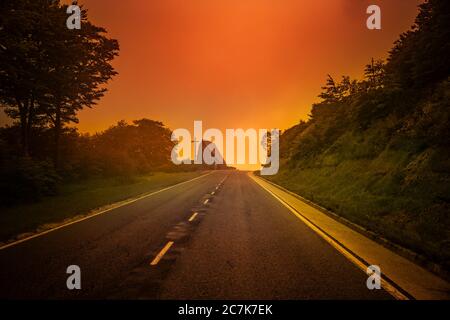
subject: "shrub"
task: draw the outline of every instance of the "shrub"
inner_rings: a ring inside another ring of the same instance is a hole
[[[36,161],[28,157],[14,156],[9,156],[2,153],[0,163],[0,200],[2,205],[9,205],[22,202],[27,202],[36,201],[45,196],[57,194],[57,187],[60,181],[60,178],[54,169],[51,163],[47,161]]]

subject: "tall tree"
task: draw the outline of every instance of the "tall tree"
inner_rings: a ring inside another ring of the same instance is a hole
[[[370,64],[366,65],[364,72],[365,78],[367,79],[368,83],[368,89],[378,89],[382,87],[383,87],[385,72],[385,65],[383,60],[376,60],[372,58]]]
[[[358,80],[353,80],[348,76],[342,76],[341,82],[335,81],[331,75],[328,75],[326,85],[322,87],[322,91],[319,97],[323,99],[323,103],[329,104],[333,104],[343,102],[345,98],[355,93],[359,90],[358,85]]]
[[[338,85],[331,75],[328,74],[325,86],[322,87],[322,91],[318,97],[322,98],[325,103],[335,103],[341,100],[341,94],[340,94]]]
[[[438,82],[447,78],[450,71],[450,43],[448,40],[450,36],[450,1],[446,0],[428,0],[419,6],[419,14],[412,29],[402,34],[390,52],[389,61],[387,67],[388,76],[391,84],[405,89],[413,87],[416,88],[431,86]]]
[[[10,117],[19,121],[21,129],[21,138],[22,150],[25,155],[29,154],[29,147],[31,130],[39,115],[38,97],[42,95],[45,90],[45,85],[37,80],[40,74],[38,64],[43,54],[39,44],[43,20],[43,9],[55,5],[46,0],[45,5],[41,1],[20,0],[1,0],[0,5],[0,105],[6,108],[6,112]]]
[[[54,129],[54,164],[58,168],[61,131],[67,122],[77,122],[77,112],[84,107],[91,107],[107,92],[104,86],[116,73],[110,62],[118,55],[119,46],[117,41],[106,37],[105,29],[95,26],[87,20],[87,10],[82,10],[82,22],[80,30],[69,30],[66,25],[67,15],[67,6],[51,0],[5,0],[2,4],[1,12],[0,61],[0,98],[2,103],[7,106],[9,115],[20,122],[22,129],[22,144],[24,149],[28,151],[29,129],[39,117]]]
[[[50,94],[45,97],[45,112],[54,131],[54,159],[55,167],[59,166],[60,137],[64,124],[71,122],[78,123],[77,112],[85,107],[92,107],[104,95],[107,90],[104,86],[116,73],[110,62],[118,55],[119,46],[117,41],[106,37],[106,29],[95,26],[87,20],[87,10],[82,10],[81,30],[72,30],[62,27],[48,31],[47,35],[51,40],[50,54],[46,63],[48,67],[46,74],[50,90]],[[61,6],[49,13],[53,22],[58,26],[64,26],[67,18],[66,10],[68,6]]]

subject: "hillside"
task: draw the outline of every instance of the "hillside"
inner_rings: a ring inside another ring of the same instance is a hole
[[[420,6],[420,12],[413,27],[402,35],[391,50],[387,61],[373,60],[366,66],[364,80],[354,80],[344,76],[338,81],[330,76],[320,95],[322,101],[312,107],[310,119],[284,132],[281,138],[281,168],[279,174],[269,179],[397,243],[413,250],[446,267],[450,267],[450,124],[449,120],[450,106],[450,49],[449,42],[450,2],[443,0],[431,0]]]

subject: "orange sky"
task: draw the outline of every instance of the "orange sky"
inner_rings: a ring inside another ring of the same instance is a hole
[[[191,129],[194,120],[203,120],[205,128],[287,128],[306,118],[326,78],[326,74],[360,76],[364,65],[373,57],[384,57],[400,33],[410,27],[417,12],[418,0],[243,0],[80,0],[89,10],[90,19],[107,29],[111,37],[117,38],[121,45],[120,57],[113,63],[120,74],[109,85],[109,92],[94,109],[81,111],[79,128],[81,132],[102,130],[122,119],[131,120],[145,117],[162,121],[172,129],[183,127]],[[378,4],[383,9],[383,31],[370,31],[365,28],[366,9],[369,4]]]

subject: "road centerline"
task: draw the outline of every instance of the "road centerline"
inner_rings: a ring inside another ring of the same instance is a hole
[[[152,261],[150,264],[152,266],[156,266],[173,245],[174,243],[173,241],[169,241],[157,255]]]
[[[198,212],[195,212],[190,218],[188,221],[191,222],[195,220],[198,215]]]

